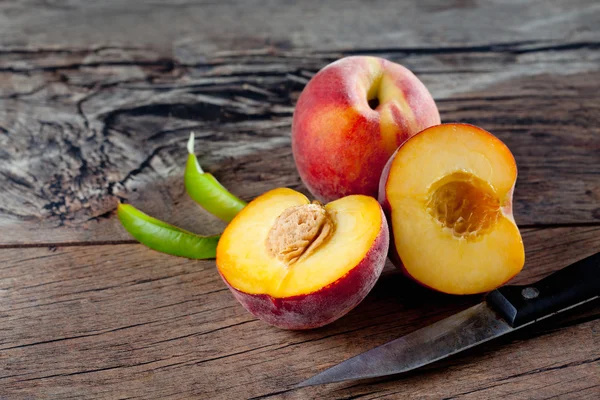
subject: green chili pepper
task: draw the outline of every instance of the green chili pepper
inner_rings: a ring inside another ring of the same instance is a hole
[[[119,204],[117,214],[124,228],[136,239],[141,243],[152,249],[168,254],[194,259],[207,259],[216,257],[216,250],[220,235],[210,236],[200,236],[176,227],[149,216],[130,205],[126,204]]]
[[[214,178],[212,174],[203,172],[194,153],[194,134],[192,131],[187,145],[189,153],[184,178],[186,189],[191,198],[209,212],[221,219],[227,222],[231,221],[239,211],[245,207],[247,203],[232,194]]]

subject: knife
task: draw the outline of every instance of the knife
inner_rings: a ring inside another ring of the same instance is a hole
[[[344,361],[300,383],[296,387],[301,387],[349,380],[380,377],[409,371],[434,362],[516,330],[556,314],[596,299],[600,296],[600,252],[560,270],[533,284],[521,286],[504,286],[489,293],[483,302],[452,316]]]

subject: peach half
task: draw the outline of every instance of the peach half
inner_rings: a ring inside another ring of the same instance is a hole
[[[341,317],[361,302],[374,285],[384,266],[389,244],[389,232],[386,220],[379,203],[373,198],[359,195],[349,196],[330,203],[324,206],[317,202],[312,203],[302,194],[291,189],[279,188],[270,191],[260,196],[247,205],[226,228],[218,244],[216,260],[219,273],[236,298],[249,312],[268,323],[284,329],[306,329],[320,327]]]
[[[302,92],[295,107],[292,125],[292,148],[297,169],[305,185],[316,198],[322,201],[329,201],[352,194],[361,194],[377,197],[379,180],[384,166],[399,145],[423,129],[440,123],[440,117],[435,102],[424,84],[407,68],[382,58],[366,56],[354,56],[341,59],[326,66],[311,79]]]
[[[524,248],[520,234],[512,214],[512,197],[517,175],[516,163],[508,147],[496,137],[481,128],[464,124],[443,124],[423,130],[402,145],[387,164],[380,184],[380,199],[391,226],[390,259],[408,275],[420,283],[433,289],[450,294],[472,294],[490,291],[507,282],[522,269],[524,262]]]

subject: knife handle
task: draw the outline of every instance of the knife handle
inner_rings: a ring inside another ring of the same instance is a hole
[[[579,261],[556,272],[531,285],[518,286],[514,285],[504,286],[493,291],[486,296],[486,301],[514,328],[534,321],[542,317],[548,316],[600,296],[600,252]]]

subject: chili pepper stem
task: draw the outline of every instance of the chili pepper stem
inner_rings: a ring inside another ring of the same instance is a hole
[[[188,152],[190,155],[194,155],[195,135],[193,131],[191,131],[189,139],[187,145]],[[199,163],[196,157],[194,157],[196,166],[200,174],[204,173],[204,172]]]

